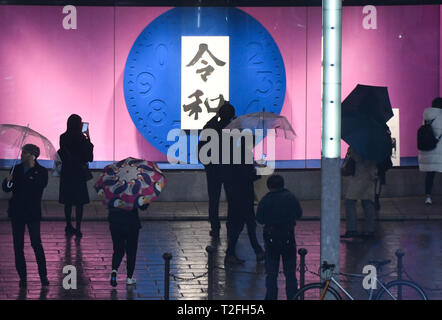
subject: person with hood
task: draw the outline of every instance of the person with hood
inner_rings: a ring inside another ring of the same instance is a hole
[[[439,140],[435,149],[427,151],[419,150],[418,156],[419,168],[420,171],[426,172],[425,183],[425,204],[430,205],[432,204],[432,199],[431,197],[434,180],[436,172],[442,172],[442,144]],[[431,125],[435,137],[440,140],[442,136],[442,97],[437,97],[432,102],[432,107],[424,109],[423,118],[424,122]]]
[[[235,117],[235,109],[228,101],[223,105],[222,105],[217,113],[213,118],[209,120],[203,128],[203,130],[212,129],[216,131],[218,135],[219,146],[217,163],[212,163],[204,164],[206,174],[209,202],[209,220],[211,227],[210,235],[215,239],[219,238],[220,229],[219,210],[219,204],[222,187],[224,183],[223,165],[222,162],[222,131]],[[208,142],[200,140],[198,146],[198,154],[202,147]],[[212,154],[208,154],[209,158]]]
[[[60,136],[60,148],[59,152],[62,163],[62,167],[60,177],[59,202],[64,204],[64,210],[66,221],[65,231],[67,235],[71,234],[75,234],[78,238],[82,237],[81,228],[81,224],[83,213],[83,206],[89,202],[89,197],[88,193],[87,182],[92,176],[88,168],[88,162],[93,161],[93,145],[90,140],[88,128],[83,134],[82,129],[82,120],[79,115],[73,114],[68,119],[66,132]],[[73,205],[76,207],[76,228],[72,227],[71,217]]]
[[[41,202],[43,191],[48,183],[48,173],[47,169],[41,166],[36,160],[40,154],[40,150],[38,146],[31,144],[27,144],[22,147],[21,159],[21,163],[15,167],[13,174],[9,174],[4,180],[2,184],[2,188],[4,192],[12,192],[12,197],[9,202],[8,215],[11,220],[16,269],[20,278],[19,286],[22,288],[27,288],[27,271],[24,250],[24,239],[25,227],[28,227],[31,245],[34,251],[38,267],[38,270],[42,286],[48,286],[49,282],[47,276],[47,272],[45,255],[41,240],[40,225],[42,213],[41,210]]]

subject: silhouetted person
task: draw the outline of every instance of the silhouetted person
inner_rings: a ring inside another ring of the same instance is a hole
[[[60,148],[59,152],[62,163],[62,167],[60,177],[60,185],[59,202],[64,204],[64,210],[66,221],[66,225],[65,230],[66,234],[74,234],[78,237],[82,237],[81,228],[81,224],[83,213],[83,205],[89,203],[89,198],[87,184],[87,180],[92,178],[91,174],[88,169],[88,162],[93,161],[93,144],[90,142],[89,131],[82,132],[82,120],[80,116],[73,114],[68,118],[66,132],[60,136]],[[73,205],[76,207],[76,229],[72,225],[71,218]]]
[[[296,253],[295,229],[296,221],[302,217],[302,209],[298,200],[291,192],[284,188],[284,181],[282,177],[278,175],[272,175],[267,181],[267,186],[270,190],[262,199],[258,205],[256,220],[261,224],[264,224],[263,236],[265,244],[266,288],[266,300],[276,300],[278,291],[277,283],[277,279],[279,271],[280,259],[282,256],[284,274],[286,279],[286,295],[288,300],[292,299],[297,291],[296,266]]]
[[[219,237],[220,230],[219,211],[219,204],[222,186],[224,182],[224,178],[223,167],[226,167],[222,163],[222,131],[231,121],[235,115],[235,110],[233,106],[226,102],[219,110],[215,116],[207,122],[203,129],[213,129],[218,133],[219,143],[218,156],[218,164],[210,163],[204,165],[206,174],[209,200],[209,220],[211,227],[210,235],[215,238]],[[199,141],[198,150],[202,150],[200,148],[211,140],[207,141]],[[210,152],[208,155],[211,156]]]
[[[426,195],[425,204],[431,205],[432,201],[431,197],[434,179],[436,172],[442,172],[442,144],[439,140],[435,149],[427,151],[419,150],[418,160],[419,164],[419,170],[425,172],[426,172],[425,185],[425,193]],[[432,107],[424,110],[423,117],[424,123],[430,123],[433,130],[434,135],[437,139],[441,139],[442,135],[442,97],[437,97],[432,102]]]
[[[108,220],[113,244],[112,267],[111,278],[110,283],[113,287],[117,286],[117,281],[118,269],[126,252],[127,266],[127,275],[126,284],[131,285],[136,284],[136,280],[133,275],[135,269],[138,244],[139,230],[141,226],[138,212],[138,208],[135,205],[133,210],[127,211],[119,208],[109,207],[109,211]],[[148,204],[147,204],[139,208],[146,211]]]
[[[253,135],[250,143],[244,136],[235,138],[231,142],[230,164],[226,167],[225,174],[225,190],[228,203],[227,230],[228,245],[225,258],[225,263],[241,264],[245,261],[236,257],[236,245],[239,237],[246,224],[249,239],[256,256],[257,263],[264,260],[264,251],[257,240],[256,231],[256,225],[254,207],[254,186],[253,182],[258,178],[253,163]],[[241,159],[238,164],[235,164],[234,153],[234,148],[238,148],[241,155]],[[251,159],[251,163],[247,162]],[[248,143],[252,144],[246,145]]]
[[[12,227],[15,258],[15,266],[20,278],[19,288],[25,288],[27,285],[27,271],[24,253],[24,238],[25,226],[29,227],[28,228],[31,244],[35,254],[38,266],[38,270],[42,286],[48,286],[49,282],[47,278],[46,260],[44,250],[41,241],[40,227],[41,215],[41,202],[43,191],[48,183],[48,171],[36,161],[40,153],[40,149],[36,146],[32,144],[27,144],[23,146],[21,156],[21,163],[15,167],[13,174],[4,179],[2,187],[5,192],[12,192],[12,197],[9,202],[8,215],[11,220]],[[8,186],[8,182],[12,182],[12,186]]]

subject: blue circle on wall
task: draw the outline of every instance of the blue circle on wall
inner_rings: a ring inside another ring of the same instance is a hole
[[[126,104],[130,115],[137,129],[148,142],[165,154],[174,141],[167,141],[167,135],[171,129],[181,129],[181,36],[229,36],[230,56],[229,101],[235,107],[237,116],[248,113],[262,111],[263,107],[268,112],[280,113],[283,105],[286,88],[286,78],[283,60],[277,45],[267,30],[253,17],[241,10],[234,8],[208,7],[183,7],[171,9],[155,19],[143,30],[134,43],[127,58],[124,74],[124,92]]]

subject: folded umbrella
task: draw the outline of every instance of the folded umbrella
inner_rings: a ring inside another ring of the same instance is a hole
[[[140,159],[130,157],[115,163],[111,164],[105,167],[103,173],[94,185],[95,189],[105,206],[109,206],[119,208],[130,211],[135,207],[140,207],[156,200],[164,187],[166,182],[166,178],[158,167],[156,163]]]

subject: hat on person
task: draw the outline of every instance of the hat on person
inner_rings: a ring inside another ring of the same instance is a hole
[[[40,148],[37,146],[33,144],[27,144],[23,146],[22,150],[29,153],[30,154],[34,155],[37,159],[40,154]]]

